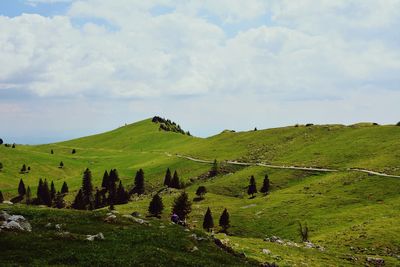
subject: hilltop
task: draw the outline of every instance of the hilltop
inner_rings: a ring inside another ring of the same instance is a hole
[[[193,210],[188,221],[199,230],[206,208],[210,207],[216,221],[224,208],[228,209],[231,215],[231,236],[217,235],[237,251],[261,262],[275,262],[281,265],[299,265],[303,263],[311,266],[364,265],[368,257],[381,257],[390,265],[400,264],[400,228],[397,223],[400,218],[399,178],[378,176],[348,170],[352,168],[369,170],[394,175],[400,175],[400,126],[360,124],[350,126],[336,125],[326,125],[292,126],[280,128],[242,132],[225,131],[209,138],[198,138],[181,132],[160,130],[160,124],[148,119],[104,133],[63,142],[36,146],[25,146],[17,144],[16,148],[0,146],[0,160],[4,166],[0,174],[0,189],[7,200],[15,196],[20,178],[35,191],[39,177],[54,180],[56,188],[60,188],[65,180],[71,188],[66,200],[70,202],[81,185],[83,171],[88,167],[92,172],[94,185],[99,186],[105,170],[116,168],[124,185],[131,188],[136,171],[142,167],[145,174],[145,195],[115,208],[124,215],[136,211],[146,215],[151,195],[163,188],[163,181],[166,169],[177,170],[186,186],[186,190],[193,199],[198,186],[204,185],[208,192],[203,201],[193,203]],[[310,229],[310,241],[323,247],[324,251],[293,246],[285,246],[272,242],[263,241],[265,237],[277,236],[288,241],[300,243],[298,231],[298,222],[307,223]],[[258,193],[254,199],[248,198],[246,188],[250,176],[254,175],[259,189],[266,173],[271,182],[270,195]],[[179,189],[161,194],[166,208],[161,220],[167,221],[173,200],[179,193]],[[295,169],[280,169],[263,166],[268,165],[308,167],[334,169],[335,173]],[[215,158],[219,164],[222,173],[211,179],[207,175]],[[24,163],[32,169],[23,175],[19,172]],[[233,165],[228,162],[245,162],[249,165]],[[64,168],[57,168],[62,160]],[[265,248],[271,253],[262,253]]]

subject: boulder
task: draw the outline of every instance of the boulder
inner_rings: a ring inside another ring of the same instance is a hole
[[[110,215],[103,220],[108,223],[112,223],[117,221],[117,219],[116,215],[112,215],[114,214]]]
[[[0,213],[0,221],[6,221],[12,216],[7,213],[8,212],[3,211]]]
[[[270,253],[272,252],[268,249],[262,249],[262,253],[268,255],[272,254]]]
[[[101,232],[95,235],[87,235],[86,240],[90,241],[99,240],[104,240],[105,238],[104,236]]]
[[[384,266],[385,264],[385,263],[384,259],[380,258],[369,257],[365,260],[369,263],[374,265],[375,266]]]
[[[3,222],[2,226],[1,227],[2,229],[13,230],[22,231],[24,230],[18,222],[14,221],[11,221],[7,222]]]

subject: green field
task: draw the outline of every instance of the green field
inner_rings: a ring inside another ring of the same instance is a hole
[[[83,171],[88,167],[92,171],[94,186],[100,186],[103,172],[116,167],[125,186],[131,188],[136,171],[141,168],[145,171],[146,195],[115,208],[123,214],[129,214],[135,210],[145,215],[152,194],[161,189],[166,169],[177,170],[183,180],[192,184],[185,189],[193,199],[198,185],[206,186],[208,193],[203,201],[193,203],[193,209],[188,222],[201,231],[202,219],[207,207],[211,208],[216,225],[223,209],[227,208],[231,216],[231,226],[228,236],[216,234],[238,252],[244,252],[248,258],[263,262],[275,262],[281,266],[365,266],[367,257],[383,258],[388,266],[400,266],[400,179],[348,171],[347,168],[360,168],[400,176],[400,126],[361,124],[351,126],[333,125],[300,126],[234,133],[229,131],[207,138],[198,138],[171,132],[160,131],[158,126],[149,119],[119,128],[110,132],[59,143],[36,146],[17,145],[14,149],[0,145],[0,161],[5,166],[0,173],[0,189],[7,200],[15,196],[20,178],[35,192],[39,177],[54,181],[58,190],[65,180],[71,189],[66,201],[71,201],[81,185]],[[151,227],[140,235],[123,235],[134,230],[119,227],[113,228],[96,220],[96,213],[28,207],[16,204],[14,208],[32,219],[57,216],[69,220],[83,216],[86,230],[113,232],[113,240],[122,236],[127,244],[134,243],[131,250],[157,249],[157,244],[145,242],[146,236],[161,235],[157,227]],[[171,260],[177,258],[181,265],[198,265],[225,260],[229,266],[229,259],[240,265],[246,264],[207,243],[198,255],[185,251],[183,243],[176,250],[166,241],[159,246],[166,251],[165,256]],[[0,244],[16,248],[23,242],[27,251],[38,242],[38,247],[53,244],[55,248],[59,241],[46,237],[47,232],[41,233],[41,219],[38,219],[37,233],[10,236],[0,233]],[[310,229],[310,241],[324,247],[324,251],[300,247],[286,246],[263,241],[266,236],[278,236],[285,240],[301,243],[298,231],[298,222],[307,223]],[[77,264],[82,264],[86,259],[91,263],[110,262],[105,250],[113,241],[106,245],[93,248],[86,243],[71,242],[69,249],[82,249],[89,246],[87,254],[78,255]],[[332,173],[279,169],[256,166],[232,166],[223,164],[227,159],[245,162],[259,162],[277,165],[328,168],[340,170]],[[246,192],[249,176],[254,174],[259,190],[265,173],[269,175],[271,182],[271,193],[266,196],[260,193],[250,200]],[[176,155],[184,155],[206,160],[218,159],[227,172],[211,179],[198,178],[210,170],[211,165],[181,158]],[[55,257],[50,247],[43,247],[49,253],[42,259],[35,259],[34,255],[27,252],[29,263],[63,265],[68,253]],[[166,208],[160,223],[167,223],[174,197],[179,193],[178,189],[161,194]],[[4,264],[29,264],[16,260],[25,255],[24,250],[13,249],[0,257]],[[171,226],[163,230],[168,239],[180,231]],[[22,164],[32,167],[27,174],[19,174]],[[89,258],[91,254],[102,255],[97,262]],[[167,263],[154,261],[150,266],[163,265]],[[65,165],[64,169],[57,168],[61,160]],[[153,254],[148,253],[143,259],[153,258]],[[261,253],[264,248],[270,250],[270,254]],[[120,253],[127,254],[128,248],[124,247]],[[190,254],[193,260],[185,259],[185,254]],[[125,258],[124,263],[134,264]],[[46,244],[40,244],[45,240],[51,240]],[[72,149],[76,149],[77,153],[71,154]]]

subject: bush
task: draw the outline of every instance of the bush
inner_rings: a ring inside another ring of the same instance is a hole
[[[305,127],[309,127],[315,125],[311,123],[309,123],[305,125],[307,126]]]
[[[300,222],[299,223],[299,227],[298,229],[302,242],[307,242],[308,240],[308,234],[309,230],[307,224],[304,225],[304,228]]]
[[[3,143],[3,139],[0,138],[0,145],[4,144]]]
[[[197,190],[196,189],[196,194],[200,199],[204,199],[204,195],[205,195],[207,191],[205,186],[199,186]]]

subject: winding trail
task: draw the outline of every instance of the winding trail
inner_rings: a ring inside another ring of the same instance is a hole
[[[224,163],[235,165],[248,166],[261,166],[270,168],[281,169],[300,170],[304,171],[323,172],[337,172],[341,171],[356,172],[360,172],[383,177],[400,178],[400,176],[383,173],[378,172],[364,169],[353,168],[349,168],[345,170],[341,170],[325,168],[304,167],[290,166],[278,165],[274,165],[262,163],[251,163],[247,162],[229,161],[229,160]],[[186,159],[192,161],[201,163],[212,164],[214,161],[204,160],[200,159],[182,155],[178,154],[175,154],[176,157]],[[166,152],[165,154],[170,157],[172,157],[172,154]]]

